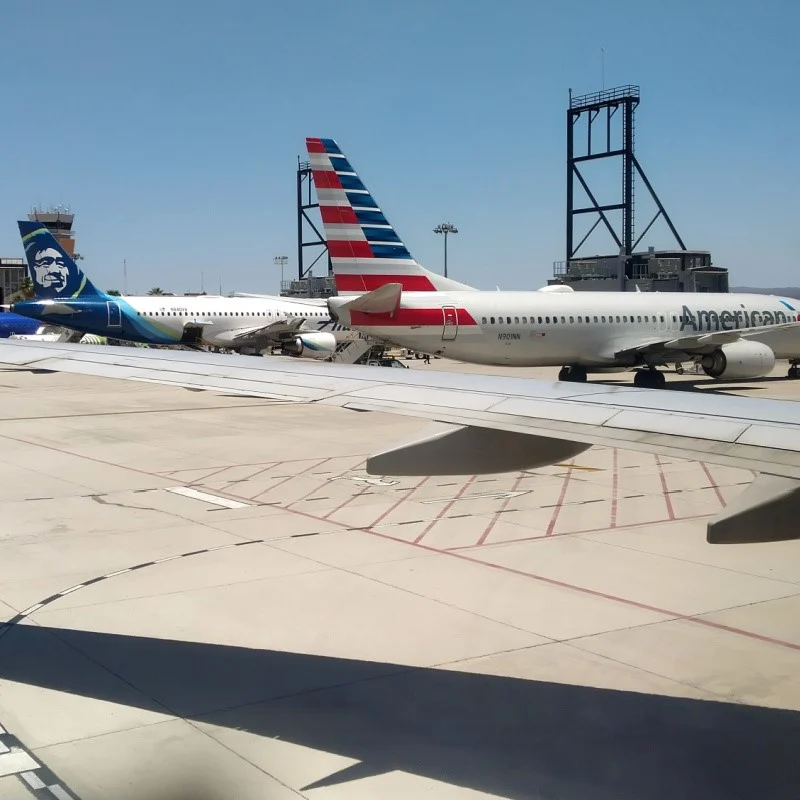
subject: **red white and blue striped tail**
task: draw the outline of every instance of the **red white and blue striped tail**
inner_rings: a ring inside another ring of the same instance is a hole
[[[417,263],[333,139],[307,138],[306,142],[328,248],[334,272],[337,290],[340,295],[363,294],[390,283],[400,284],[405,292],[470,291],[472,287],[451,280],[427,270]]]

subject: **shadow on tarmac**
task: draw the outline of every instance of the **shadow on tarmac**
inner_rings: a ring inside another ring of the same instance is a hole
[[[0,641],[0,678],[212,723],[356,759],[359,763],[299,789],[310,790],[397,770],[508,798],[559,798],[603,800],[654,800],[769,797],[773,800],[797,800],[799,780],[800,713],[731,703],[668,697],[496,676],[269,650],[24,625],[10,625]],[[82,654],[79,658],[63,658],[69,647]]]

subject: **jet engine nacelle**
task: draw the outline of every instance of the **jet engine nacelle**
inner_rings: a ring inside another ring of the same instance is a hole
[[[322,359],[327,358],[335,352],[336,346],[336,339],[333,334],[324,332],[310,332],[300,334],[282,343],[282,353],[296,357]]]
[[[706,374],[713,378],[722,380],[731,379],[748,379],[764,377],[771,372],[775,365],[775,354],[768,346],[758,342],[742,340],[728,344],[723,345],[712,353],[701,357],[700,363]]]

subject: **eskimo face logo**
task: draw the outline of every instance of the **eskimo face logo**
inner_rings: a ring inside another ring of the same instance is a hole
[[[69,272],[63,256],[58,250],[51,247],[35,252],[33,259],[34,280],[41,287],[61,292],[67,287]]]

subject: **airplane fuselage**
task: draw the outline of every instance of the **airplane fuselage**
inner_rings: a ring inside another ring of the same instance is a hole
[[[49,324],[60,325],[82,332],[97,334],[127,341],[163,345],[174,345],[191,338],[186,332],[198,334],[199,338],[195,343],[229,348],[239,333],[248,329],[266,327],[286,320],[304,318],[303,331],[325,331],[337,334],[343,327],[335,323],[324,306],[269,298],[252,299],[216,297],[144,296],[22,301],[14,305],[14,312]]]
[[[702,332],[731,331],[800,320],[800,301],[775,296],[747,294],[569,292],[509,292],[467,291],[463,292],[403,292],[400,307],[392,314],[370,314],[340,308],[350,297],[330,298],[329,307],[339,321],[364,333],[409,348],[472,363],[524,366],[558,366],[572,364],[592,368],[625,367],[637,365],[636,348]],[[753,334],[750,339],[767,345],[778,358],[800,358],[800,326]],[[665,362],[686,360],[686,354],[675,348],[666,355]]]

